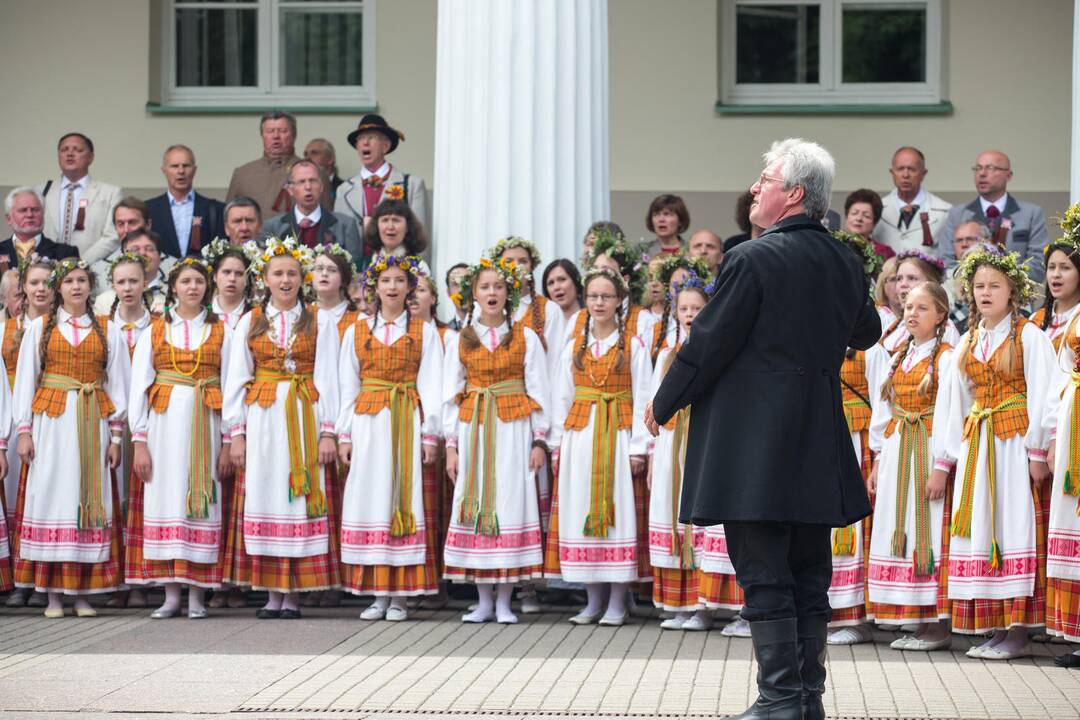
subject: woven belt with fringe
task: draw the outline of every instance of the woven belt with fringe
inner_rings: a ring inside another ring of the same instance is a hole
[[[205,391],[207,387],[220,387],[220,378],[216,376],[201,380],[173,371],[159,370],[154,383],[167,386],[189,387],[194,389],[194,405],[191,427],[191,440],[189,450],[189,468],[188,489],[186,503],[186,514],[188,518],[205,519],[210,517],[211,506],[217,502],[216,487],[212,471],[211,409],[206,405]]]
[[[905,558],[907,547],[906,519],[909,490],[914,479],[915,527],[916,535],[913,562],[915,576],[926,576],[933,573],[935,564],[930,524],[930,506],[926,491],[929,475],[929,438],[924,421],[934,415],[932,406],[918,413],[908,412],[898,407],[894,408],[893,417],[900,427],[899,450],[900,454],[896,496],[895,521],[891,549],[893,556]],[[914,462],[914,478],[911,476]]]
[[[391,536],[399,537],[416,534],[416,523],[412,508],[414,413],[416,406],[408,391],[417,387],[415,382],[397,383],[377,378],[363,378],[362,390],[389,390],[389,403],[391,426],[391,439],[393,459]]]
[[[691,407],[687,406],[676,413],[672,452],[672,505],[671,510],[672,538],[671,555],[680,557],[680,568],[684,570],[695,570],[696,566],[694,557],[692,524],[686,523],[679,525],[679,512],[682,484],[682,463],[685,459]]]
[[[41,375],[40,386],[56,390],[77,392],[77,441],[79,453],[80,477],[80,487],[78,517],[78,529],[104,528],[108,522],[103,496],[102,447],[99,424],[101,420],[101,414],[97,391],[102,388],[101,381],[83,383],[70,376],[51,373]]]
[[[590,504],[583,531],[586,537],[607,537],[609,528],[615,526],[614,486],[615,452],[618,423],[618,402],[631,399],[631,391],[606,392],[590,387],[577,387],[575,393],[574,400],[596,404],[593,436]]]
[[[1063,488],[1064,495],[1080,497],[1080,372],[1074,371],[1071,374],[1071,381],[1074,387],[1074,394],[1068,435],[1069,449],[1068,464],[1064,475]],[[1080,500],[1078,500],[1076,514],[1080,517]]]

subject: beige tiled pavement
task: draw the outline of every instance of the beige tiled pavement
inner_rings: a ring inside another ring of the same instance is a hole
[[[305,609],[302,621],[255,621],[252,609],[219,611],[206,621],[151,621],[144,610],[105,611],[96,619],[45,620],[34,610],[0,610],[0,717],[65,717],[67,713],[114,718],[165,713],[203,717],[279,718],[328,717],[400,718],[404,714],[427,718],[601,716],[720,716],[740,712],[750,702],[755,671],[749,640],[724,638],[720,633],[661,632],[656,618],[637,618],[620,629],[571,626],[566,611],[524,617],[516,626],[462,625],[458,610],[413,611],[410,621],[365,623],[357,619],[358,605],[337,609]],[[887,648],[891,635],[879,633],[877,643],[830,650],[827,710],[833,718],[1080,718],[1080,672],[1054,667],[1049,656],[1067,651],[1064,645],[1036,645],[1036,658],[996,665],[964,657],[970,640],[956,637],[952,652],[925,654],[902,653]]]

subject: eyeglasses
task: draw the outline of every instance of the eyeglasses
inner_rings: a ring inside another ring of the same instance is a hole
[[[782,183],[785,181],[781,178],[765,175],[764,173],[758,177],[758,180],[754,183],[760,187],[765,185],[769,182],[777,182]]]
[[[586,302],[606,303],[616,301],[618,296],[613,294],[600,294],[590,293],[585,296]]]
[[[971,167],[971,170],[975,173],[979,173],[984,171],[988,173],[1005,172],[1010,170],[1011,168],[993,165],[980,165],[976,164]]]

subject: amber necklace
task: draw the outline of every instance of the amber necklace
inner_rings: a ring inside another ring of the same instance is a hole
[[[600,388],[606,387],[611,372],[615,364],[608,364],[607,369],[599,382],[593,372],[593,364],[600,364],[607,355],[611,352],[612,348],[609,348],[604,354],[596,358],[594,358],[591,352],[587,353],[588,357],[584,363],[587,375],[593,387]],[[598,345],[602,339],[611,336],[609,335],[604,338],[595,338],[595,327],[592,333]],[[616,327],[612,332],[618,332]]]
[[[201,356],[208,337],[209,329],[208,325],[204,324],[202,331],[202,335],[199,346],[196,352],[196,356],[194,364],[190,371],[182,371],[178,365],[175,354],[175,346],[172,342],[172,329],[170,324],[166,328],[166,343],[169,348],[170,362],[175,372],[184,376],[189,377],[193,376],[198,370],[201,364]]]

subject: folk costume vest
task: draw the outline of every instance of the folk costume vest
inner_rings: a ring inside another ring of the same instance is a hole
[[[21,332],[24,328],[25,316],[21,315],[15,318],[11,318],[6,322],[0,349],[5,365],[9,385],[9,389],[13,389],[17,362],[21,344],[16,340],[21,338]]]

